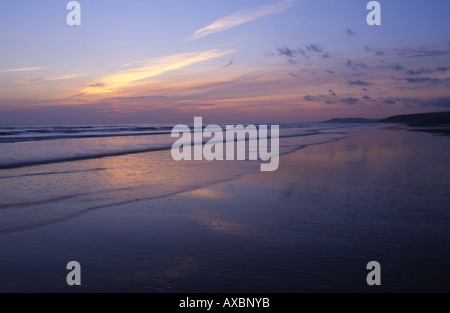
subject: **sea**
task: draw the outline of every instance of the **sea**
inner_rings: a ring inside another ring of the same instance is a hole
[[[171,155],[171,147],[177,139],[170,135],[175,124],[140,124],[136,125],[52,125],[37,126],[23,125],[0,126],[0,234],[10,233],[55,223],[108,206],[167,196],[232,179],[259,169],[259,161],[174,161]],[[317,145],[345,138],[356,132],[385,127],[379,124],[307,123],[288,123],[280,125],[280,155],[285,154],[313,145]],[[227,124],[218,124],[223,130]]]

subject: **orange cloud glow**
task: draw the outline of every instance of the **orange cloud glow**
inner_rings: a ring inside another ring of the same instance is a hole
[[[143,66],[118,72],[104,77],[88,86],[81,91],[82,94],[106,94],[121,90],[126,87],[130,87],[131,84],[141,80],[161,75],[167,72],[177,70],[196,63],[226,55],[233,52],[232,50],[225,50],[213,49],[207,51],[188,53],[178,54],[164,57],[149,61]]]

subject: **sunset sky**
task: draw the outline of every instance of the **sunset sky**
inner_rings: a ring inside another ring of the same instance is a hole
[[[302,122],[319,121],[335,117],[383,118],[391,115],[450,110],[450,0],[413,1],[399,0],[380,1],[382,26],[369,26],[366,22],[368,0],[238,0],[81,0],[81,26],[69,26],[66,22],[68,0],[16,0],[0,2],[0,124],[62,124],[192,122],[195,116],[201,116],[208,122]]]

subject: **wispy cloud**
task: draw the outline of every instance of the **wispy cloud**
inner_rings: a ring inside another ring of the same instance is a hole
[[[305,54],[304,50],[300,48],[298,49],[293,49],[286,47],[282,48],[278,48],[277,50],[279,55],[285,56],[290,58],[294,57],[299,54],[305,55]]]
[[[226,68],[232,65],[233,65],[233,60],[230,60],[228,64],[223,67],[224,68]]]
[[[310,44],[312,45],[307,45],[306,47],[307,51],[313,52],[316,53],[320,53],[324,50],[323,49],[319,44]]]
[[[409,47],[393,49],[383,50],[376,48],[368,47],[367,44],[364,48],[368,54],[370,53],[376,56],[392,56],[402,58],[411,58],[432,57],[441,56],[450,54],[450,50],[442,47],[440,48],[418,47]]]
[[[380,102],[383,104],[391,104],[391,105],[396,103],[398,101],[395,99],[389,98],[391,99],[385,99]]]
[[[80,74],[69,74],[69,75],[53,77],[36,77],[28,79],[28,82],[36,82],[51,81],[55,81],[66,80],[74,78],[80,76]]]
[[[30,71],[34,71],[43,69],[43,67],[24,67],[20,68],[12,69],[0,70],[0,73],[20,72]]]
[[[421,47],[417,48],[409,48],[395,49],[394,52],[397,55],[401,57],[407,58],[424,57],[432,57],[450,54],[450,50],[436,49],[432,49],[424,47]]]
[[[421,102],[419,105],[423,107],[450,107],[450,97],[444,97],[442,98],[438,98],[432,99],[425,101]]]
[[[385,52],[379,49],[370,47],[366,45],[365,44],[364,49],[365,49],[367,53],[372,53],[376,56],[384,56],[385,54]]]
[[[411,70],[413,69],[407,71],[407,74],[412,75],[433,74],[431,73],[445,73],[450,70],[450,68],[441,66],[434,69],[428,68],[420,68],[415,70]]]
[[[401,65],[397,63],[393,63],[395,64],[391,64],[390,67],[392,69],[396,71],[399,71],[404,70],[404,67]]]
[[[438,97],[426,99],[413,97],[405,97],[401,98],[395,97],[394,98],[384,99],[382,99],[382,103],[387,103],[391,102],[398,103],[402,103],[404,107],[412,108],[413,107],[429,107],[446,108],[450,108],[450,97]]]
[[[83,94],[103,94],[113,92],[119,90],[128,86],[132,83],[141,80],[161,75],[167,72],[177,70],[196,63],[214,58],[220,57],[229,54],[233,52],[233,50],[225,50],[213,49],[205,51],[179,54],[168,56],[145,62],[142,66],[136,68],[124,70],[106,76],[90,84],[80,92]]]
[[[291,48],[287,47],[277,48],[277,54],[271,53],[268,55],[277,55],[289,58],[288,59],[288,62],[292,64],[297,64],[298,59],[299,57],[310,58],[315,56],[319,56],[323,58],[332,58],[332,55],[328,52],[319,44],[310,44],[303,47],[295,48]]]
[[[370,68],[364,63],[362,62],[355,62],[349,59],[347,59],[346,64],[347,67],[351,67],[353,69],[361,68],[366,69]]]
[[[352,85],[367,86],[371,84],[370,83],[365,81],[359,80],[348,80],[347,84]]]
[[[434,86],[441,84],[450,82],[450,77],[445,79],[434,78],[430,77],[409,77],[407,78],[402,78],[399,80],[404,80],[410,83],[416,84],[417,83],[428,83]]]
[[[242,10],[221,18],[209,25],[196,31],[187,39],[188,41],[200,38],[211,34],[229,29],[250,21],[251,21],[273,14],[280,12],[292,6],[294,1],[292,0],[287,0],[280,3],[270,6],[266,6],[253,11],[246,11]]]
[[[340,100],[341,102],[349,105],[353,105],[358,103],[359,101],[359,99],[352,97],[347,97],[349,98],[344,98]]]
[[[346,28],[346,34],[350,36],[352,36],[356,35],[356,32],[349,28]]]

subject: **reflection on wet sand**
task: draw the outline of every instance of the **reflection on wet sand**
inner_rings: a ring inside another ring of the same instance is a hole
[[[183,255],[181,256],[166,260],[165,262],[155,265],[148,265],[148,270],[143,270],[140,268],[135,271],[127,272],[120,272],[110,280],[116,284],[126,285],[132,283],[147,282],[148,286],[162,286],[158,289],[153,290],[156,291],[168,291],[170,288],[170,280],[181,279],[190,275],[191,275],[197,271],[199,267],[198,262],[190,256]]]
[[[86,278],[83,291],[174,292],[326,292],[367,291],[365,265],[373,259],[381,263],[383,274],[381,291],[448,291],[450,236],[450,213],[448,209],[450,173],[447,162],[450,155],[450,137],[440,138],[427,134],[389,130],[377,130],[357,134],[337,142],[313,146],[282,156],[279,170],[269,173],[255,171],[235,179],[163,197],[125,203],[121,206],[107,206],[66,220],[21,232],[13,232],[0,236],[2,251],[0,267],[9,269],[0,278],[0,290],[28,290],[64,291],[66,287],[57,269],[68,260],[78,260],[82,265]],[[112,168],[101,173],[111,176],[107,186],[114,190],[114,182],[119,180],[121,185],[127,185],[130,176],[144,180],[142,185],[131,188],[141,194],[153,181],[145,175],[126,170],[130,162],[114,160],[114,166],[105,159],[99,164],[91,164],[97,168]],[[191,175],[204,183],[202,176],[213,175],[215,168],[204,167],[200,175],[194,165],[178,171],[175,163],[171,169],[167,163],[167,176],[156,178],[172,184]],[[22,272],[27,264],[35,264],[36,271]],[[140,159],[132,167],[140,167]]]
[[[224,180],[231,179],[257,168],[258,162],[237,161],[233,162],[208,161],[200,162],[191,161],[177,162],[169,157],[170,151],[153,152],[124,156],[110,157],[80,162],[63,163],[40,167],[41,173],[52,173],[45,175],[39,175],[35,173],[26,180],[17,178],[5,179],[0,204],[2,215],[0,222],[0,234],[38,227],[66,220],[105,206],[120,205],[138,200],[156,198],[201,187],[217,181],[217,176]]]

